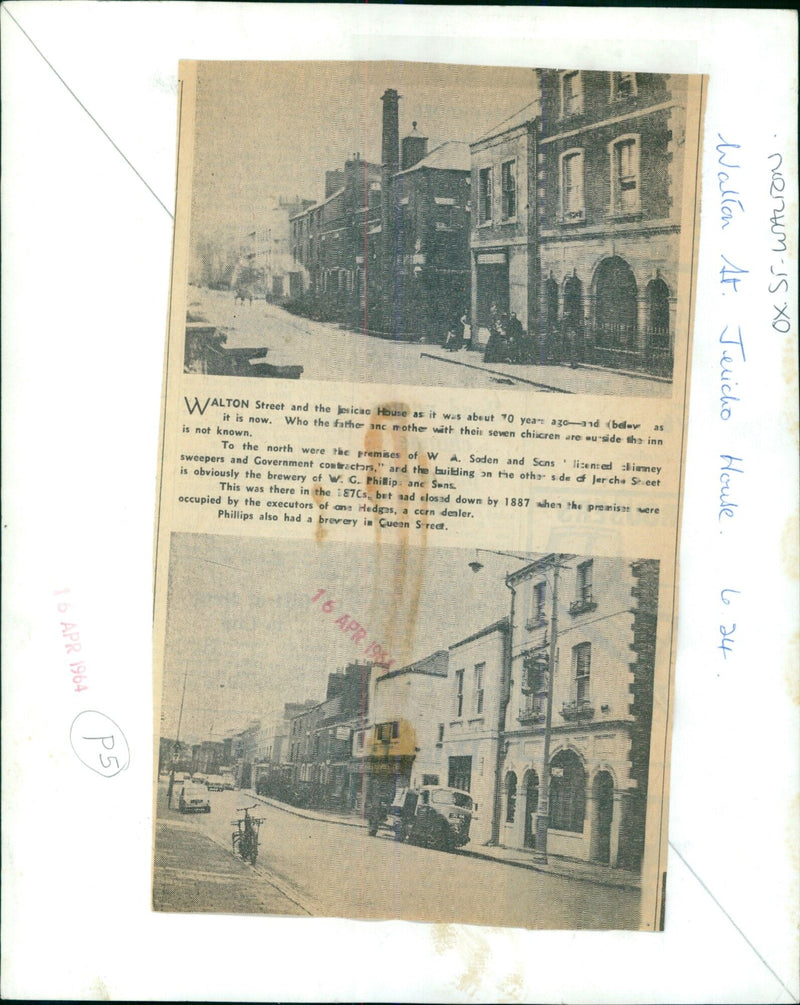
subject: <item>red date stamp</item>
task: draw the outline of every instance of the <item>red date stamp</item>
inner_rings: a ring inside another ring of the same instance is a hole
[[[366,628],[355,618],[347,613],[338,616],[334,621],[341,631],[350,636],[353,642],[360,646],[367,640],[369,634]],[[390,669],[395,661],[389,658],[389,654],[382,645],[374,641],[370,641],[364,646],[362,651],[367,658]],[[319,608],[326,614],[338,613],[335,602],[326,596],[326,589],[320,588],[311,599],[312,604],[319,602]]]
[[[54,591],[54,595],[59,598],[57,605],[57,612],[70,620],[60,620],[61,634],[68,666],[68,673],[71,677],[74,690],[79,693],[88,689],[87,679],[88,675],[87,665],[82,655],[82,645],[79,627],[76,621],[72,620],[75,614],[70,614],[75,605],[71,600],[66,599],[66,595],[70,595],[70,589],[65,589]]]

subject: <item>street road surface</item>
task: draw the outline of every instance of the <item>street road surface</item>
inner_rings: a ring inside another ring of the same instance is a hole
[[[431,922],[562,929],[638,928],[639,892],[527,870],[497,862],[396,843],[388,834],[370,838],[364,828],[305,818],[260,802],[252,813],[263,818],[257,867],[236,864],[249,872],[246,903],[242,898],[242,885],[223,877],[211,895],[208,885],[202,883],[205,847],[217,874],[225,873],[216,857],[222,852],[230,856],[232,825],[237,808],[255,803],[241,791],[210,793],[211,814],[183,815],[166,808],[166,782],[159,785],[159,819],[173,824],[156,828],[156,879],[158,884],[160,863],[170,866],[172,880],[182,865],[173,845],[186,839],[186,828],[217,843],[196,842],[191,860],[183,859],[187,883],[196,893],[193,907],[187,907],[178,883],[162,884],[156,892],[156,909],[228,912],[253,912],[378,919],[396,918]]]
[[[188,293],[188,311],[202,317],[228,333],[227,348],[249,348],[268,347],[267,363],[278,365],[299,364],[305,367],[301,379],[332,380],[376,383],[491,388],[515,382],[510,378],[499,378],[483,371],[436,360],[422,354],[439,348],[415,343],[397,342],[339,328],[338,324],[318,322],[294,315],[263,300],[255,300],[251,303],[235,303],[233,292],[212,291],[190,287]],[[454,354],[454,358],[476,364],[481,364],[482,354],[463,350]],[[519,385],[531,390],[530,383]]]

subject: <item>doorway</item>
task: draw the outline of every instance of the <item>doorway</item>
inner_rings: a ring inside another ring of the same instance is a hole
[[[613,815],[613,798],[614,790],[613,781],[610,774],[605,771],[601,771],[595,777],[592,788],[594,803],[594,823],[592,841],[592,860],[604,864],[610,864],[610,851],[611,827]]]
[[[525,795],[525,816],[524,847],[532,849],[536,848],[536,816],[538,808],[539,782],[537,773],[531,769],[526,776]]]

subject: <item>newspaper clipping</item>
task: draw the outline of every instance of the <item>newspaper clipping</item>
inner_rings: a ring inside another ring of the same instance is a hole
[[[393,919],[546,929],[662,929],[666,869],[670,704],[673,684],[678,547],[698,218],[698,170],[704,79],[671,74],[406,63],[206,63],[181,64],[178,190],[156,528],[154,826],[153,908],[160,911]]]

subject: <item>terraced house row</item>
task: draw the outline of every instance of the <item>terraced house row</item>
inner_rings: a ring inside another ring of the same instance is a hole
[[[339,170],[326,172],[326,200],[292,217],[290,242],[296,274],[291,289],[303,289],[294,306],[357,329],[399,339],[441,339],[463,315],[471,325],[474,350],[487,343],[492,309],[518,318],[527,339],[527,362],[575,362],[671,377],[675,347],[687,79],[679,75],[572,70],[536,70],[530,105],[471,142],[451,140],[433,145],[416,128],[399,143],[399,94],[390,88],[383,95],[382,163],[370,164],[355,155]]]

